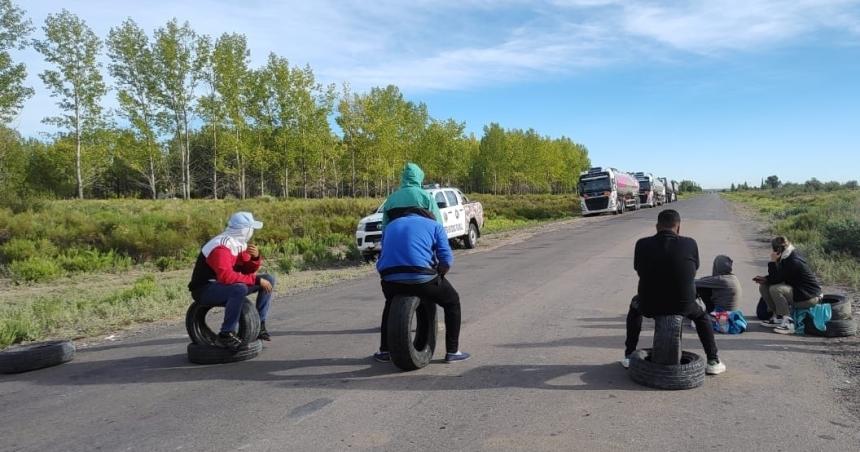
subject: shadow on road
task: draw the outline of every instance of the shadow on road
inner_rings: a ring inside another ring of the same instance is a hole
[[[627,390],[644,391],[651,390],[632,383],[621,366],[616,362],[601,364],[517,365],[487,365],[464,369],[463,374],[443,375],[431,373],[435,363],[429,368],[412,372],[399,372],[391,364],[375,363],[366,358],[346,358],[270,361],[264,360],[264,355],[254,360],[225,365],[200,366],[188,363],[184,354],[156,357],[143,357],[96,361],[73,361],[65,365],[24,374],[4,376],[0,381],[24,381],[40,385],[87,385],[177,383],[190,383],[202,381],[251,381],[275,383],[284,388],[329,388],[339,390],[420,391],[480,390],[510,388],[521,388],[551,390]]]
[[[270,331],[271,336],[308,336],[331,335],[342,335],[365,334],[375,334],[380,332],[379,327],[373,327],[371,328],[359,329],[339,330],[323,331],[325,330],[309,331],[286,331],[278,332]]]

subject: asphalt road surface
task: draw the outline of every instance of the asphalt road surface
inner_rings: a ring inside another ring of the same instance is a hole
[[[631,266],[634,240],[653,233],[658,208],[612,217],[589,218],[566,224],[522,242],[459,257],[449,278],[461,294],[463,308],[462,349],[474,355],[468,362],[446,365],[441,360],[444,346],[437,348],[436,361],[422,370],[404,373],[368,358],[378,346],[378,323],[382,307],[378,279],[372,276],[275,300],[269,327],[275,337],[253,361],[219,366],[198,366],[186,362],[185,348],[188,341],[182,325],[164,326],[142,336],[81,350],[74,362],[20,375],[0,375],[0,447],[3,451],[184,450],[282,450],[305,451],[334,450],[751,450],[858,451],[860,424],[842,408],[832,387],[837,375],[823,339],[785,337],[751,323],[751,331],[739,336],[718,335],[717,341],[728,371],[695,390],[675,392],[652,390],[633,383],[618,362],[623,350],[625,313],[638,281]],[[707,195],[671,205],[683,215],[682,233],[697,239],[703,264],[698,275],[709,274],[713,257],[720,252],[732,256],[745,291],[743,310],[753,316],[758,295],[751,277],[760,272],[768,256],[747,239],[742,226],[717,195]],[[703,353],[693,330],[685,329],[684,349]],[[646,321],[640,346],[650,345],[651,332]]]

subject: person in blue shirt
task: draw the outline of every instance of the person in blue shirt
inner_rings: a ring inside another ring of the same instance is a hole
[[[456,362],[468,360],[470,355],[459,350],[459,335],[461,320],[461,313],[459,295],[445,276],[453,264],[453,256],[445,230],[433,217],[430,213],[416,207],[398,212],[384,228],[381,240],[382,248],[377,264],[377,269],[381,277],[382,290],[386,300],[381,322],[381,342],[379,351],[373,355],[376,360],[382,362],[389,362],[390,358],[387,342],[387,324],[391,301],[397,295],[417,296],[423,300],[434,302],[443,308],[446,333],[446,362]]]

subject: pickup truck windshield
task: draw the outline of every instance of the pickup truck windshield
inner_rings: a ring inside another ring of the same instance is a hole
[[[602,177],[602,178],[582,180],[580,184],[580,193],[593,192],[610,191],[611,187],[610,182],[608,177]]]

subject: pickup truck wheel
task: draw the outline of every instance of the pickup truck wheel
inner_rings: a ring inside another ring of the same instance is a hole
[[[387,341],[392,362],[401,370],[408,371],[424,368],[431,360],[435,350],[437,329],[436,306],[431,302],[425,302],[414,296],[407,296],[397,295],[391,302],[387,326]],[[413,332],[413,320],[416,324]]]
[[[206,320],[207,313],[216,306],[204,305],[194,301],[189,307],[186,314],[186,330],[193,343],[203,345],[216,346],[217,342],[217,332],[214,331],[207,325]],[[260,330],[260,319],[259,314],[254,303],[246,298],[242,305],[239,321],[238,334],[243,343],[250,343],[258,338]]]
[[[468,232],[464,239],[464,244],[467,249],[474,249],[477,245],[479,235],[477,227],[474,223],[470,223]]]

